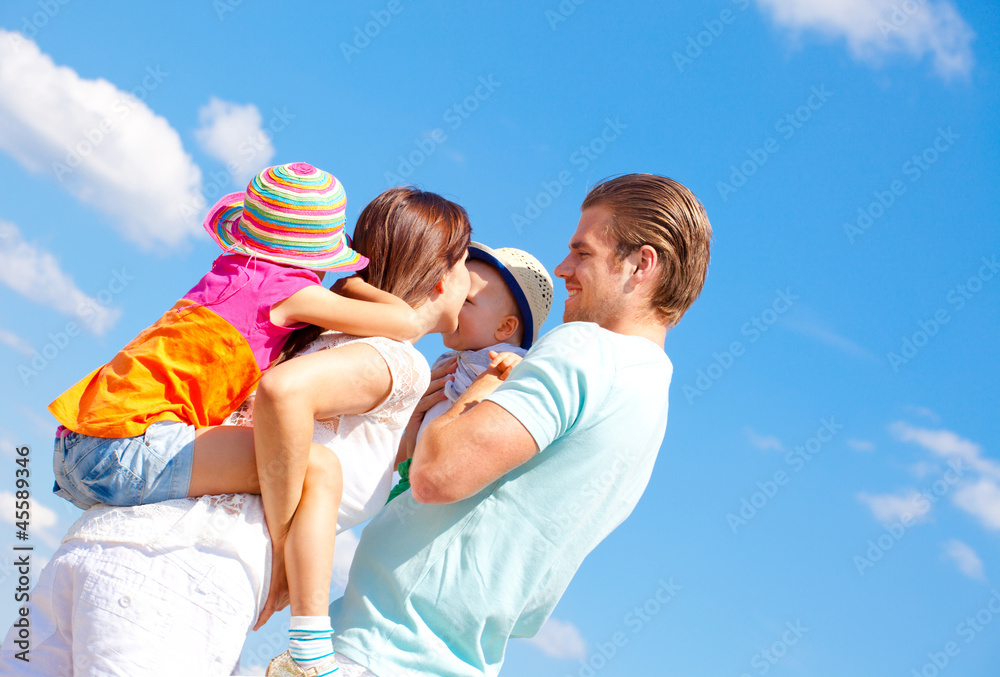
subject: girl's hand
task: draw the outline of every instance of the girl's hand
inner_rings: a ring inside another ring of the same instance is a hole
[[[494,351],[490,351],[491,362],[490,369],[495,369],[498,373],[498,377],[501,381],[506,380],[512,370],[523,358],[513,353],[507,352],[497,353]]]

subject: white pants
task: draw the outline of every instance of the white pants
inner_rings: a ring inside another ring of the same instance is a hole
[[[239,561],[210,555],[191,548],[163,552],[130,545],[105,545],[74,540],[63,544],[42,571],[30,599],[30,663],[17,659],[17,628],[11,628],[0,652],[0,675],[50,677],[162,677],[168,675],[229,675],[237,670],[245,638],[256,619],[255,594],[245,570]]]

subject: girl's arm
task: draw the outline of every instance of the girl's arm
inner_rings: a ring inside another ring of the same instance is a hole
[[[331,290],[340,295],[357,300],[381,303],[395,303],[409,309],[408,304],[397,296],[379,289],[369,284],[356,275],[350,277],[339,279],[332,285]]]
[[[421,325],[420,315],[401,299],[358,280],[344,287],[346,293],[357,297],[335,293],[319,285],[310,285],[271,307],[271,320],[275,325],[284,326],[295,323],[305,323],[317,325],[324,328],[360,336],[383,336],[399,340],[409,340],[421,335],[427,329]]]

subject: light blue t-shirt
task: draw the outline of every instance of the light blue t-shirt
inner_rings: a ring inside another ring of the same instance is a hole
[[[449,505],[419,505],[408,490],[386,506],[366,527],[355,555],[345,596],[330,606],[336,650],[382,677],[402,675],[475,677],[498,674],[509,637],[533,637],[544,623],[587,554],[631,513],[647,484],[666,428],[668,387],[673,367],[661,348],[647,339],[616,334],[591,323],[565,323],[542,338],[489,399],[504,408],[523,424],[539,446],[539,454],[471,497]]]

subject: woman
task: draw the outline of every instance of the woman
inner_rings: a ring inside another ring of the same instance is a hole
[[[286,602],[285,561],[290,575],[328,591],[335,533],[370,518],[388,495],[394,457],[402,431],[429,380],[427,362],[407,343],[378,338],[360,339],[323,335],[302,356],[274,366],[260,384],[253,413],[255,429],[218,427],[201,431],[201,449],[211,447],[222,485],[232,486],[234,476],[249,494],[263,489],[267,503],[247,494],[202,497],[127,508],[94,507],[71,528],[63,545],[43,571],[33,596],[30,664],[17,660],[16,627],[8,634],[0,660],[4,674],[93,674],[97,675],[228,674],[236,667],[245,635],[259,613],[258,626]],[[354,248],[373,262],[360,275],[374,286],[398,296],[427,317],[431,332],[453,332],[470,283],[464,261],[471,231],[465,210],[437,195],[401,188],[385,192],[363,211],[355,230]],[[311,436],[327,445],[312,445],[303,468],[283,465],[283,450],[308,445]],[[311,532],[325,529],[328,537],[296,541],[296,512],[312,514]],[[295,570],[304,549],[313,550],[310,560],[327,562],[308,571]],[[273,533],[285,533],[270,549],[264,513]],[[298,600],[301,604],[326,607],[326,598]],[[211,484],[191,488],[191,493],[211,494]],[[303,334],[293,345],[300,346],[314,337]],[[342,503],[338,525],[338,511],[323,510]]]

